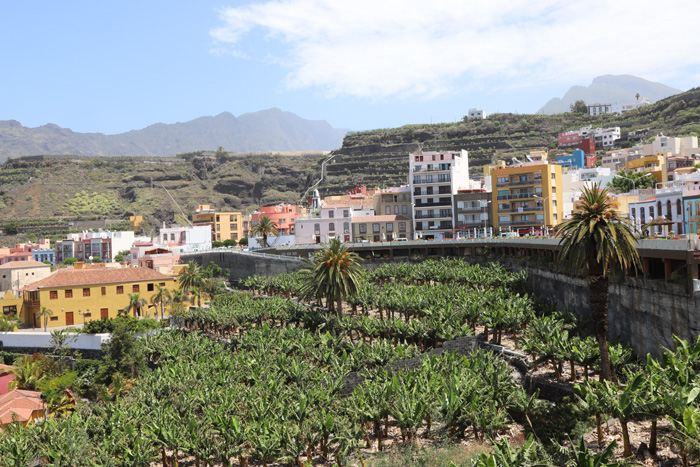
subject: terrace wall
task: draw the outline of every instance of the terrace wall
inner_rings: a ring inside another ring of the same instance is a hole
[[[289,257],[260,253],[221,249],[207,251],[182,254],[180,259],[184,263],[193,260],[205,268],[212,262],[228,271],[230,280],[235,282],[246,277],[255,275],[266,276],[271,276],[298,270],[301,266],[301,260],[296,257]]]

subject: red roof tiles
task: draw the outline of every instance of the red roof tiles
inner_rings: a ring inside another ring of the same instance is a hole
[[[29,285],[22,289],[24,291],[32,291],[42,288],[87,285],[95,284],[118,283],[157,280],[172,279],[172,277],[158,272],[149,268],[120,268],[116,269],[106,268],[77,269],[59,269],[47,278],[40,280]]]
[[[40,392],[23,390],[14,390],[0,396],[0,426],[14,421],[13,413],[16,417],[17,421],[24,423],[30,421],[33,411],[44,411],[45,405]]]

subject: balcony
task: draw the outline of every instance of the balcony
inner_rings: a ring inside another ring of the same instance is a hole
[[[488,207],[486,206],[465,206],[462,208],[457,207],[456,210],[458,212],[482,212],[488,209]]]
[[[524,199],[528,199],[537,197],[541,197],[541,194],[537,193],[529,192],[531,193],[520,193],[505,195],[499,195],[497,196],[497,200],[503,200]]]
[[[447,201],[429,202],[416,202],[415,205],[416,208],[426,207],[441,206],[452,206],[452,204],[451,200],[445,200]]]
[[[435,184],[447,184],[451,183],[451,177],[432,177],[431,179],[416,177],[412,180],[414,185]]]
[[[510,213],[539,212],[544,210],[545,209],[541,206],[537,207],[529,207],[509,208],[507,209],[498,207],[498,213]]]
[[[541,178],[537,179],[532,179],[524,181],[517,180],[515,181],[503,182],[499,182],[497,183],[497,187],[509,186],[519,186],[524,185],[539,184],[543,183]]]
[[[506,226],[510,225],[514,226],[519,225],[538,226],[543,224],[544,220],[536,220],[532,219],[534,220],[520,220],[505,222],[500,222],[498,223],[502,226]]]

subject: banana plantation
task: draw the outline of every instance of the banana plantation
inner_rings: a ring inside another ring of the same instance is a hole
[[[498,264],[483,266],[455,260],[430,260],[419,263],[396,263],[357,273],[354,283],[342,289],[319,281],[311,264],[298,273],[244,279],[240,291],[216,295],[208,307],[194,307],[173,317],[174,328],[136,340],[147,367],[136,373],[133,360],[114,376],[111,385],[97,388],[79,401],[74,411],[25,428],[11,424],[0,433],[0,464],[10,466],[42,465],[63,466],[272,466],[353,465],[370,466],[386,450],[425,448],[474,443],[486,449],[454,466],[612,466],[634,464],[637,451],[627,427],[642,420],[650,427],[643,435],[654,466],[664,445],[673,465],[696,465],[700,457],[700,342],[676,341],[676,348],[667,351],[661,360],[635,358],[623,343],[609,344],[613,381],[600,378],[598,344],[586,321],[548,308],[524,292],[525,273],[511,273]],[[541,399],[538,391],[527,393],[515,371],[494,348],[508,344],[529,366],[559,384],[572,386],[574,395],[556,403]],[[493,346],[463,356],[448,352],[425,357],[426,353],[458,337],[477,335]],[[620,447],[603,432],[613,420],[623,429]],[[363,380],[350,391],[344,391],[344,376],[356,371]],[[392,371],[393,363],[416,358],[417,365]]]

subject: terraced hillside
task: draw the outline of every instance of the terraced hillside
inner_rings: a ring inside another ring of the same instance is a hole
[[[554,115],[510,114],[491,114],[487,120],[427,125],[409,125],[398,128],[374,130],[348,134],[345,138],[342,147],[332,153],[333,159],[328,163],[324,182],[320,188],[321,195],[340,194],[359,184],[383,187],[406,183],[408,174],[407,154],[420,150],[454,151],[465,149],[469,151],[473,177],[480,174],[483,166],[498,160],[508,160],[512,157],[523,155],[534,149],[550,149],[550,158],[558,153],[556,139],[557,132],[587,126],[599,127],[621,126],[622,138],[618,143],[618,147],[628,147],[634,144],[643,143],[658,133],[675,136],[700,135],[700,87],[671,97],[649,106],[620,115],[608,115],[592,116],[570,113]]]

